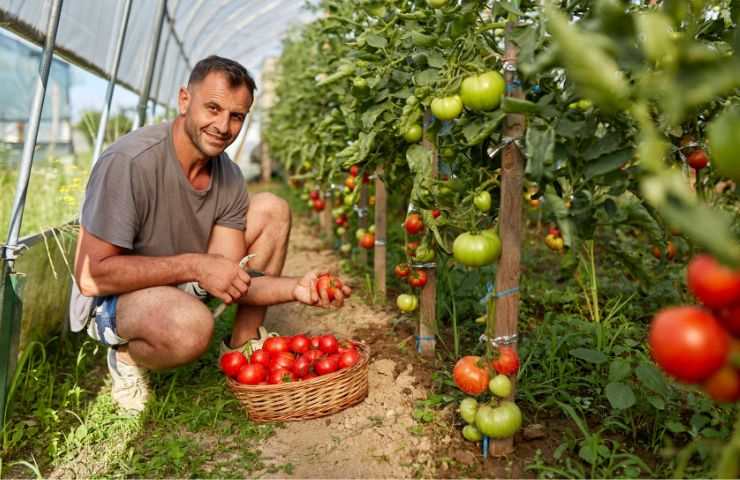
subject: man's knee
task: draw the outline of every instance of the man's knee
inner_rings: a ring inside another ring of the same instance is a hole
[[[162,338],[162,348],[172,356],[172,361],[177,364],[184,364],[192,362],[202,356],[207,350],[212,338],[214,329],[214,321],[212,313],[204,304],[194,299],[194,301],[173,309],[172,314],[176,316],[171,323],[174,330]]]
[[[282,198],[274,194],[267,192],[262,192],[254,196],[250,203],[249,211],[248,215],[253,214],[258,222],[268,228],[272,228],[289,231],[292,219],[291,211],[288,202]]]

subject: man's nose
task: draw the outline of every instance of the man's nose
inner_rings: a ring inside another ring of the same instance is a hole
[[[228,111],[222,111],[218,116],[214,123],[215,127],[221,135],[228,133],[228,128],[230,115]]]

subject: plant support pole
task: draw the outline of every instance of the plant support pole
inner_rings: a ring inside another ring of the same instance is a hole
[[[387,230],[386,210],[387,206],[387,193],[382,178],[384,171],[382,166],[377,166],[375,174],[375,193],[376,197],[375,210],[375,229],[374,266],[376,297],[383,303],[385,303],[387,290],[386,285],[386,252]]]
[[[166,10],[167,0],[160,0],[157,20],[157,24],[154,35],[145,79],[145,83],[140,96],[137,108],[138,114],[136,128],[146,125],[147,111],[147,107],[154,75],[160,40],[166,14]]]
[[[422,289],[420,297],[420,311],[417,342],[417,351],[424,356],[433,356],[436,348],[436,290],[437,282],[436,269],[436,265],[425,269],[427,276],[427,283]],[[433,179],[437,176],[438,166],[438,153],[434,142],[429,133],[428,129],[433,121],[433,117],[430,111],[428,110],[424,113],[422,146],[430,152],[431,156],[431,175]]]
[[[524,114],[508,114],[504,122],[503,137],[507,143],[502,151],[501,184],[501,204],[499,218],[499,227],[502,244],[502,255],[498,266],[495,286],[499,295],[496,300],[496,315],[495,338],[516,336],[519,308],[519,284],[521,265],[522,212],[524,160],[517,144],[524,134],[526,123]],[[506,82],[506,95],[515,98],[525,98],[517,74],[517,47],[511,40],[513,23],[508,21],[506,31],[506,47],[504,59],[504,75]],[[513,452],[513,437],[501,440],[492,440],[490,444],[490,452],[492,456],[504,456]],[[509,346],[516,348],[516,341]]]
[[[125,0],[121,21],[120,29],[117,37],[114,55],[114,60],[107,88],[105,105],[101,114],[92,160],[92,165],[95,164],[102,151],[109,117],[111,104],[114,91],[124,43],[131,9],[132,0]]]
[[[358,188],[360,188],[360,196],[358,226],[362,229],[367,229],[369,217],[368,210],[368,185],[361,180]],[[368,259],[368,249],[361,248],[360,253],[360,263],[364,269],[367,265]]]

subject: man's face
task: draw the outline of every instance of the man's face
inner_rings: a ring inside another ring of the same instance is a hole
[[[225,74],[218,72],[209,73],[200,83],[192,85],[188,88],[181,88],[179,95],[179,105],[180,113],[184,115],[185,131],[195,147],[206,157],[215,157],[222,153],[237,137],[252,104],[252,96],[246,86],[231,87]]]

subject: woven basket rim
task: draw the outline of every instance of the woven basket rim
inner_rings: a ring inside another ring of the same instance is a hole
[[[369,363],[370,353],[369,347],[365,342],[348,339],[337,339],[340,341],[347,341],[355,345],[360,353],[361,358],[356,364],[348,368],[337,370],[328,374],[322,375],[306,380],[302,380],[277,384],[253,385],[244,384],[231,377],[226,376],[226,382],[230,389],[241,391],[258,392],[270,391],[272,392],[279,391],[287,391],[296,390],[305,386],[331,382],[339,377],[348,375],[364,367]]]

